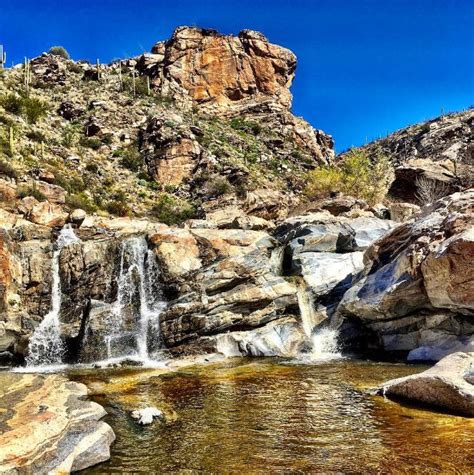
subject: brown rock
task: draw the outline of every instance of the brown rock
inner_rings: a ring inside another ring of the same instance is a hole
[[[68,215],[62,209],[59,205],[49,203],[47,200],[43,202],[39,203],[32,208],[29,219],[34,223],[51,227],[62,227],[65,223]]]

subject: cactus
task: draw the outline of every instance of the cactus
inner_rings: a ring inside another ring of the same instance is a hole
[[[98,58],[96,62],[97,72],[97,80],[100,81],[101,77],[100,66],[100,62]]]
[[[152,95],[151,94],[150,84],[150,80],[149,76],[146,76],[147,93],[148,96]]]
[[[133,93],[133,97],[137,96],[136,95],[136,79],[135,70],[133,70],[132,73],[132,81]]]
[[[122,72],[121,59],[119,62],[119,66],[118,73],[119,77],[120,91],[123,91],[123,87]]]
[[[13,157],[15,152],[14,132],[14,131],[13,127],[10,126],[9,131],[9,153],[11,157]]]
[[[27,94],[29,90],[31,83],[31,71],[30,60],[28,60],[25,56],[24,63],[24,84]]]
[[[0,69],[4,69],[2,68],[6,67],[6,63],[7,55],[5,51],[4,50],[2,45],[0,45]]]

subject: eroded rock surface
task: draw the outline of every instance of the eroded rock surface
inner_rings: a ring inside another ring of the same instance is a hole
[[[59,375],[19,374],[6,373],[1,376],[0,420],[2,429],[0,436],[0,472],[9,474],[26,473],[44,474],[53,473],[69,473],[87,468],[110,458],[110,446],[116,437],[109,425],[99,420],[107,413],[101,406],[93,402],[84,400],[87,394],[87,389],[83,384],[72,382]]]

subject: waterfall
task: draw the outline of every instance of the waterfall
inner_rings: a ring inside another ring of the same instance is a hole
[[[64,352],[64,346],[60,336],[60,323],[59,319],[62,298],[60,277],[59,272],[59,259],[62,248],[74,243],[80,242],[70,225],[65,225],[61,231],[58,237],[53,254],[52,261],[52,278],[51,301],[51,309],[34,332],[29,342],[28,353],[26,360],[27,366],[50,365],[61,363]]]
[[[304,356],[309,357],[310,361],[317,361],[337,358],[341,356],[338,347],[338,334],[337,330],[327,327],[315,330],[315,329],[322,321],[315,309],[311,290],[305,280],[302,277],[297,284],[297,296],[301,319],[302,327],[311,344],[311,351],[309,355]]]
[[[132,237],[122,242],[118,280],[117,278],[117,298],[113,305],[109,325],[109,331],[104,339],[107,349],[107,358],[126,357],[137,358],[142,361],[149,361],[149,346],[159,347],[160,343],[159,330],[159,317],[166,305],[159,287],[159,278],[160,270],[154,253],[148,249],[145,237]]]

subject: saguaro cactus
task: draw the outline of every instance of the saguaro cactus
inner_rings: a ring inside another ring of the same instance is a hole
[[[6,62],[7,56],[5,51],[2,44],[1,46],[0,44],[0,69],[4,69],[2,68],[6,67]]]
[[[13,127],[10,126],[9,131],[9,153],[11,157],[13,157],[15,152],[14,132],[14,131]]]

